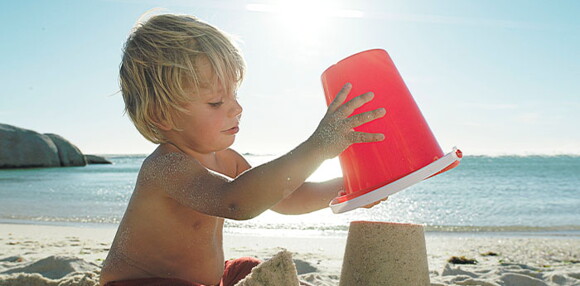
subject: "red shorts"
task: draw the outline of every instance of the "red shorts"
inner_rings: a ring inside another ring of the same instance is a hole
[[[258,265],[261,261],[255,258],[249,257],[240,258],[226,261],[225,266],[224,273],[219,285],[222,286],[232,286],[247,276],[251,272],[252,268]],[[202,285],[175,278],[143,278],[141,279],[137,279],[118,281],[114,281],[106,283],[105,286],[204,286]]]

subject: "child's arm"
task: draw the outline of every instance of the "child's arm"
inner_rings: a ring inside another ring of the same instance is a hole
[[[291,215],[297,215],[304,214],[319,210],[328,207],[331,200],[337,197],[347,195],[343,188],[343,178],[337,178],[335,179],[318,183],[306,182],[290,195],[271,208],[271,210],[282,214]],[[364,208],[371,208],[388,199],[388,197],[380,200],[361,207]]]
[[[324,160],[335,157],[353,143],[379,141],[384,139],[383,134],[376,134],[356,132],[352,129],[385,115],[385,109],[379,109],[348,117],[356,109],[372,99],[373,93],[364,94],[344,103],[351,88],[347,83],[328,107],[328,111],[311,137],[286,155],[267,163],[246,171],[233,180],[215,172],[210,171],[193,158],[184,154],[171,153],[156,160],[160,162],[151,162],[152,171],[143,173],[159,174],[160,187],[166,190],[168,196],[197,211],[210,215],[241,220],[255,217],[288,196],[302,184],[319,166]]]
[[[282,214],[295,215],[308,213],[328,207],[330,201],[339,195],[343,188],[343,178],[337,178],[332,180],[317,183],[311,182],[306,182],[290,195],[271,208],[271,210]]]
[[[343,191],[343,178],[337,178],[323,182],[305,182],[287,197],[286,197],[269,209],[279,213],[289,215],[295,215],[308,213],[328,207],[330,201],[338,195],[342,195]],[[231,150],[235,155],[237,163],[237,167],[240,173],[251,168],[251,166],[246,159],[235,151]]]

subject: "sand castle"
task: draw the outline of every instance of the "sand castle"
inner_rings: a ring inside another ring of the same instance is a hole
[[[350,224],[340,281],[340,286],[357,285],[430,285],[426,248],[423,226],[419,225],[381,222],[355,221]]]
[[[236,286],[264,286],[268,285],[287,286],[296,286],[300,284],[297,275],[297,271],[290,252],[286,251],[281,251],[270,259],[253,268],[250,274],[242,280],[237,283]]]

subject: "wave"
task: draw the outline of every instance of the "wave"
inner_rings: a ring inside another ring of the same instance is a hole
[[[426,233],[469,233],[477,234],[494,233],[528,234],[566,236],[580,236],[580,225],[533,226],[520,225],[500,226],[441,225],[424,225],[424,229]],[[345,234],[348,232],[349,225],[338,224],[334,225],[330,224],[292,224],[254,223],[250,221],[234,221],[226,220],[224,226],[226,232],[241,233],[268,233],[291,232],[296,234],[303,233],[316,233],[320,235]],[[60,225],[87,226],[108,226],[117,227],[121,218],[109,217],[62,217],[40,216],[36,217],[16,216],[0,216],[0,223],[17,224]]]
[[[471,226],[467,225],[463,226],[443,225],[424,225],[425,232],[569,232],[580,232],[580,225],[538,226],[513,225],[511,226]],[[318,224],[314,225],[292,224],[258,224],[247,222],[225,221],[225,228],[240,229],[240,228],[255,229],[265,229],[302,230],[335,231],[348,231],[348,225],[340,225]]]
[[[571,225],[549,226],[526,226],[522,225],[500,226],[448,226],[428,225],[424,227],[426,231],[435,232],[558,232],[565,231],[580,232],[580,225]]]
[[[66,217],[44,216],[31,216],[9,215],[0,216],[0,223],[35,224],[41,224],[68,225],[73,224],[77,225],[90,224],[120,224],[120,217],[91,217],[87,216],[83,217]]]

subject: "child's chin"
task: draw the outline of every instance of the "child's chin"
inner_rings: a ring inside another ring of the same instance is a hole
[[[224,140],[220,147],[220,150],[224,150],[232,146],[235,141],[235,134],[234,136],[230,136],[232,137],[225,140]]]

